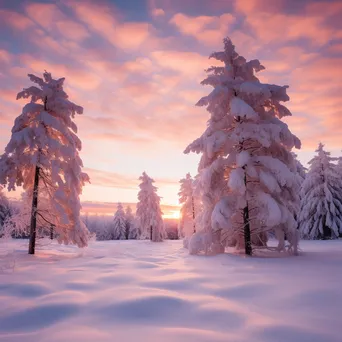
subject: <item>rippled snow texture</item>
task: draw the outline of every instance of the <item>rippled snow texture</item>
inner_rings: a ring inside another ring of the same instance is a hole
[[[61,341],[84,342],[118,341],[209,342],[221,341],[226,342],[335,342],[342,341],[342,296],[341,292],[342,276],[342,241],[324,241],[302,242],[301,246],[305,253],[298,257],[280,258],[246,258],[229,254],[212,257],[190,256],[182,247],[182,241],[165,241],[161,243],[152,243],[148,241],[123,241],[93,242],[89,248],[82,250],[72,246],[60,246],[54,243],[41,247],[36,256],[26,255],[27,243],[22,241],[0,242],[0,341],[51,342]]]

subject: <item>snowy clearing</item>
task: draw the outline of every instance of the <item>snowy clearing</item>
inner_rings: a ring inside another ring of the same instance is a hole
[[[182,241],[165,241],[161,243],[152,243],[148,241],[118,241],[92,242],[89,248],[83,250],[73,246],[61,246],[54,243],[38,248],[36,256],[27,255],[27,240],[0,242],[0,341],[30,342],[81,341],[142,341],[213,342],[217,341],[280,342],[337,342],[342,340],[341,316],[342,312],[342,241],[301,241],[301,249],[305,251],[300,257],[276,258],[248,258],[228,254],[212,257],[190,256],[182,247]]]

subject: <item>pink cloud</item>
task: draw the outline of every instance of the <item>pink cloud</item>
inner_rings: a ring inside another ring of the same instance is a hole
[[[73,65],[58,64],[44,61],[45,60],[39,60],[29,55],[25,54],[18,57],[23,65],[26,66],[28,73],[30,71],[35,73],[40,74],[45,70],[49,70],[51,72],[57,77],[67,77],[67,83],[75,87],[85,90],[90,90],[94,89],[98,87],[101,81],[98,76],[94,73],[83,68],[77,68]]]
[[[327,16],[337,15],[342,13],[342,2],[337,0],[338,1],[330,1],[328,2],[324,1],[312,2],[308,2],[306,7],[307,11],[310,15],[314,15],[321,16],[323,12]]]
[[[35,25],[34,24],[30,19],[23,15],[19,13],[12,11],[8,10],[0,9],[0,27],[2,26],[2,22],[14,29],[22,31],[30,28]]]
[[[97,6],[89,1],[81,1],[70,0],[65,1],[65,5],[70,6],[76,14],[78,18],[86,24],[93,30],[102,34],[110,39],[115,36],[115,24],[117,23],[117,19],[118,13],[110,6],[103,3]]]
[[[258,39],[265,43],[275,42],[278,43],[294,39],[306,38],[310,40],[313,45],[323,45],[329,40],[337,37],[341,34],[334,28],[329,26],[326,21],[327,16],[336,12],[336,3],[326,2],[320,5],[321,13],[313,10],[316,6],[310,7],[310,2],[300,14],[285,14],[284,11],[288,3],[285,1],[257,0],[248,0],[235,2],[237,12],[245,15],[245,28],[250,30],[252,34],[256,34]]]
[[[64,56],[69,56],[71,51],[67,49],[63,41],[60,41],[46,34],[43,30],[39,29],[35,29],[31,34],[30,38],[29,39],[42,50],[45,51],[50,52],[48,53],[54,52]]]
[[[232,5],[232,1],[218,0],[185,0],[187,1],[181,0],[148,0],[150,10],[153,11],[153,9],[159,9],[159,8],[164,10],[166,14],[170,13],[174,14],[175,13],[183,12],[184,13],[191,12],[195,9],[199,9],[204,13],[213,11],[223,11],[227,12],[231,10]]]
[[[57,6],[53,4],[35,3],[28,3],[25,8],[28,15],[34,22],[40,26],[44,27],[46,29],[51,30],[54,25],[55,21],[60,21],[58,20],[65,19],[63,13],[59,10]]]
[[[298,136],[302,137],[304,148],[314,148],[318,141],[326,142],[330,148],[340,148],[342,142],[341,138],[342,130],[342,118],[341,114],[342,102],[339,90],[342,88],[342,72],[340,59],[319,58],[303,66],[292,72],[291,83],[294,88],[294,93],[291,97],[292,100],[289,105],[290,109],[296,112],[305,114],[309,121],[309,125],[304,123],[302,127],[295,127],[294,129]]]
[[[151,12],[152,16],[157,17],[161,17],[165,15],[165,11],[163,9],[159,8],[153,8]]]
[[[166,69],[170,69],[181,73],[185,75],[200,75],[200,74],[204,75],[204,70],[211,64],[215,64],[215,61],[213,60],[209,62],[208,57],[199,54],[194,52],[186,52],[167,50],[169,51],[155,51],[151,53],[152,59],[161,67]]]
[[[221,16],[205,16],[191,17],[181,13],[178,13],[171,18],[170,23],[176,26],[181,33],[191,36],[195,38],[199,41],[209,46],[218,46],[222,41],[223,37],[227,36],[230,31],[232,26],[235,22],[235,18],[229,13],[222,14]]]
[[[71,20],[63,20],[57,22],[56,25],[59,31],[65,38],[73,40],[78,42],[84,40],[84,39],[89,37],[90,35],[86,28],[83,26]]]
[[[258,12],[270,13],[281,12],[284,8],[286,5],[286,0],[279,0],[275,1],[271,0],[248,0],[240,1],[236,0],[235,3],[235,7],[237,11],[250,15],[260,13]]]
[[[11,55],[8,51],[1,49],[0,50],[0,62],[9,63],[11,60]]]
[[[120,22],[117,11],[112,6],[95,4],[88,1],[84,2],[74,1],[69,1],[65,3],[72,8],[76,14],[78,19],[86,24],[92,30],[103,36],[105,38],[112,44],[124,50],[128,50],[128,51],[137,49],[150,38],[151,34],[150,26],[148,23],[126,22]]]
[[[150,25],[147,23],[123,23],[120,25],[118,25],[115,31],[115,35],[112,40],[115,41],[115,45],[119,47],[124,50],[133,50],[138,48],[145,42],[146,42],[150,35]]]

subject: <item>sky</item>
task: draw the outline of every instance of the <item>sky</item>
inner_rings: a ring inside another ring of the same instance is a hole
[[[93,1],[62,0],[50,1],[0,0],[0,154],[8,142],[15,117],[19,115],[25,102],[16,100],[16,94],[30,83],[26,74],[34,73],[40,76],[47,69],[55,78],[66,77],[65,88],[71,100],[84,107],[84,114],[76,118],[79,136],[83,143],[81,154],[85,169],[91,179],[91,185],[86,185],[81,197],[85,210],[90,212],[113,213],[116,201],[136,203],[140,175],[144,170],[154,179],[166,214],[172,217],[178,203],[179,180],[187,173],[196,174],[199,155],[183,155],[184,149],[205,130],[209,114],[205,109],[193,105],[211,90],[198,84],[205,76],[204,70],[213,63],[207,58],[211,52],[222,50],[222,38],[230,36],[238,53],[249,59],[259,59],[267,69],[257,75],[261,81],[282,85],[289,85],[288,93],[291,99],[286,105],[294,115],[285,121],[302,142],[302,149],[296,152],[304,165],[310,159],[320,140],[335,157],[340,154],[342,147],[342,1],[274,0],[102,0]],[[9,196],[19,196],[17,191]]]

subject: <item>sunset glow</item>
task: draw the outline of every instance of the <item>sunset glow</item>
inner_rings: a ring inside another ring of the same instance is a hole
[[[180,217],[180,211],[171,211],[163,215],[163,218],[170,219],[179,219]]]

